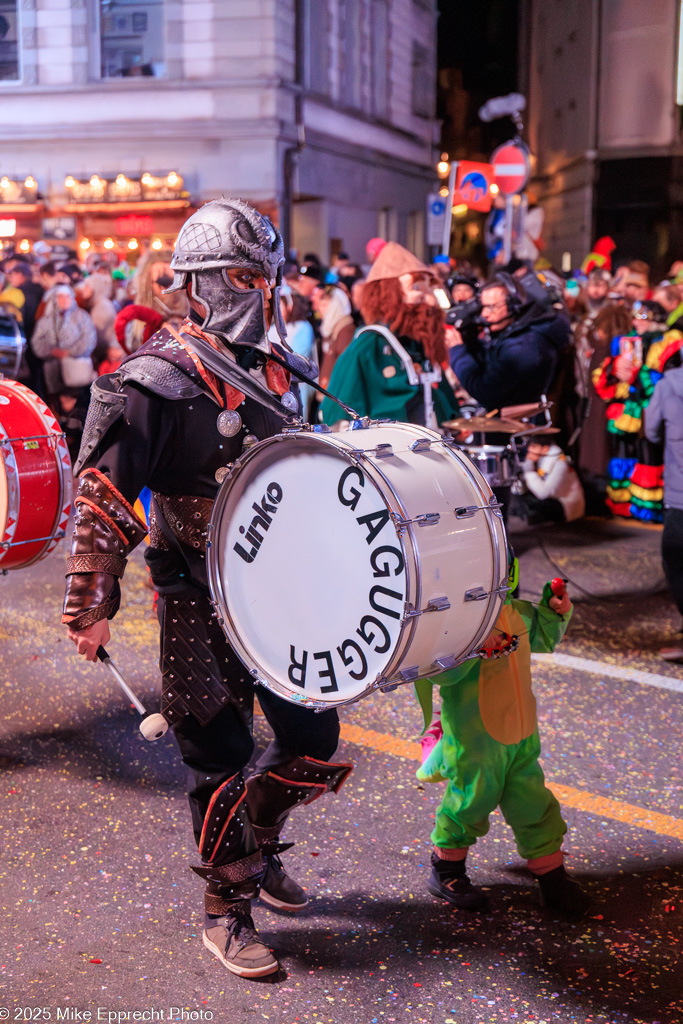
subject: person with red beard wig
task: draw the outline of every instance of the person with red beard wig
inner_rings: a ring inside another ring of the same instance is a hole
[[[459,415],[459,407],[452,389],[440,371],[447,363],[443,316],[434,294],[435,279],[426,265],[398,243],[388,242],[378,255],[362,288],[360,310],[366,325],[357,331],[352,342],[337,360],[329,382],[330,392],[361,415],[374,419],[389,419],[434,426]],[[331,399],[325,399],[321,406],[322,421],[330,425],[349,418]]]

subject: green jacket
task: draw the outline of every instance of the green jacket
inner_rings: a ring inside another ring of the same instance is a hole
[[[338,359],[332,371],[328,390],[360,414],[375,419],[387,419],[411,422],[409,405],[421,402],[421,388],[410,384],[403,364],[384,336],[370,328],[362,328]],[[459,406],[452,389],[444,377],[433,391],[434,410],[438,423],[458,417]],[[323,421],[328,424],[350,417],[329,398],[322,401],[321,410]],[[400,342],[414,361],[424,367],[426,361],[422,347],[419,343],[401,336]]]

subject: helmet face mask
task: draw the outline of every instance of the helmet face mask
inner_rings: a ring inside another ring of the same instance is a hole
[[[283,343],[286,338],[286,330],[280,311],[280,288],[284,258],[284,247],[281,236],[268,219],[242,200],[222,199],[208,203],[187,220],[178,237],[171,262],[175,280],[166,293],[188,288],[191,297],[200,308],[203,316],[202,328],[221,336],[230,343],[250,346],[268,350],[267,334],[268,330],[264,291],[257,287],[238,287],[231,280],[227,270],[249,270],[268,281],[275,281],[270,300],[272,320]]]

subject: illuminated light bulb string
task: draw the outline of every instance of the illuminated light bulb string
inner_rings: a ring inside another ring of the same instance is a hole
[[[114,201],[121,202],[129,191],[133,193],[131,199],[137,195],[134,191],[138,187],[137,197],[139,198],[139,186],[161,190],[165,188],[174,189],[182,189],[183,179],[177,172],[171,171],[166,174],[156,176],[145,170],[139,178],[119,172],[112,183],[111,179],[104,178],[96,173],[85,179],[76,179],[71,173],[64,178],[64,187],[70,192],[70,202],[88,201],[88,190],[100,201],[106,201],[108,189],[112,190]],[[108,251],[113,250],[118,244],[123,246],[123,240],[119,243],[111,236],[104,239],[101,244],[102,248]],[[125,244],[129,251],[134,252],[140,249],[140,241],[135,237],[131,237]],[[157,236],[150,241],[150,249],[158,251],[164,248],[164,240]],[[79,243],[80,250],[87,251],[93,247],[93,242],[85,236]],[[37,188],[37,182],[30,174],[24,181],[25,188]],[[9,179],[4,176],[0,180],[0,189],[7,189],[10,184]]]

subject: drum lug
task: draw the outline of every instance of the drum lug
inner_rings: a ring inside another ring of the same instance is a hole
[[[378,687],[383,693],[392,692],[400,684],[413,681],[419,678],[419,666],[415,665],[404,668],[385,681],[379,683]]]
[[[418,516],[412,519],[405,519],[395,518],[395,524],[397,528],[402,529],[411,524],[416,523],[421,527],[424,527],[438,524],[440,520],[440,513],[427,513]]]
[[[434,670],[443,671],[453,668],[458,665],[459,659],[454,655],[449,655],[436,659],[434,663]]]
[[[420,438],[415,440],[408,446],[411,451],[418,453],[431,450],[431,446],[433,442],[431,438]]]
[[[441,596],[442,597],[433,598],[428,601],[426,608],[419,610],[414,608],[409,604],[403,618],[404,622],[420,616],[426,613],[442,611],[448,610],[451,606],[447,597]]]
[[[392,457],[394,454],[392,445],[389,443],[381,443],[383,444],[378,444],[374,450],[374,454],[377,459]]]

